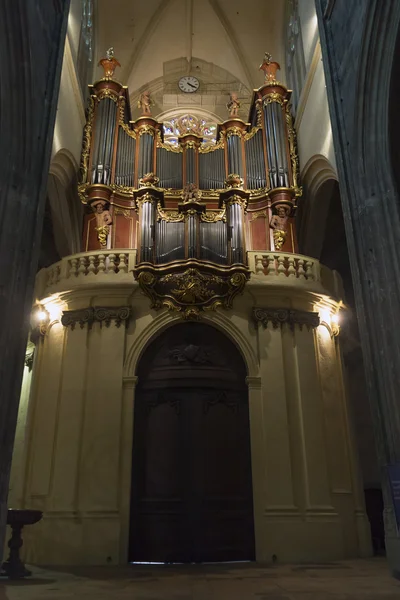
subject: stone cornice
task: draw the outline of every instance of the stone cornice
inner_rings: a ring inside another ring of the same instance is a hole
[[[108,328],[113,320],[115,323],[116,327],[120,327],[122,323],[128,324],[130,318],[132,313],[131,307],[127,306],[120,307],[90,307],[68,311],[64,311],[61,318],[61,322],[65,327],[69,327],[73,330],[78,322],[82,330],[86,324],[90,330],[94,322],[99,322],[101,327],[104,323]]]
[[[286,323],[293,332],[297,324],[301,331],[304,326],[309,330],[319,326],[320,322],[318,313],[292,309],[272,308],[271,307],[265,308],[254,307],[252,313],[253,318],[256,323],[260,322],[265,329],[267,327],[269,322],[271,322],[274,329],[281,327]]]

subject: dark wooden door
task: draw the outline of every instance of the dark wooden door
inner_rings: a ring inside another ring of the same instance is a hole
[[[208,327],[192,324],[171,329],[172,338],[162,339],[142,360],[147,358],[137,391],[135,405],[130,552],[130,561],[193,562],[241,560],[254,560],[254,536],[248,404],[244,365],[237,369],[238,351],[230,344],[228,355],[225,338],[221,348],[221,334]],[[217,346],[217,354],[212,354],[210,342]],[[165,361],[166,353],[172,360],[172,365]],[[197,343],[187,343],[188,332],[193,334],[188,338]],[[178,337],[186,331],[183,343]],[[207,344],[198,345],[207,338]],[[159,361],[156,356],[165,356]]]

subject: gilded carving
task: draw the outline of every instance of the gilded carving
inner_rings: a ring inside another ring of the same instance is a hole
[[[226,210],[225,208],[219,211],[205,211],[207,212],[201,214],[200,216],[200,220],[204,222],[213,223],[214,223],[218,221],[226,221]]]
[[[229,127],[226,131],[226,135],[228,139],[229,138],[232,136],[238,136],[240,137],[245,135],[245,130],[241,128],[236,126],[231,126],[233,127]]]
[[[96,218],[96,225],[97,237],[100,243],[103,247],[107,245],[107,240],[110,230],[110,226],[112,223],[112,218],[109,210],[105,208],[106,204],[105,200],[99,200],[92,203],[91,208],[95,212]]]
[[[130,318],[132,313],[131,307],[127,306],[121,307],[89,307],[82,309],[64,311],[61,318],[61,322],[63,326],[70,327],[73,331],[78,323],[82,330],[86,324],[90,330],[94,322],[99,322],[101,327],[104,323],[108,328],[113,320],[116,326],[120,327],[122,323],[128,324]]]
[[[267,218],[267,211],[266,209],[262,209],[264,210],[255,211],[251,213],[251,215],[250,222],[251,222],[259,218]]]
[[[299,174],[300,170],[299,165],[299,160],[297,146],[297,138],[296,131],[294,127],[292,114],[291,114],[289,105],[287,104],[285,114],[286,112],[286,120],[288,131],[289,150],[292,169],[293,185],[296,197],[300,197],[302,194],[302,189],[299,185]]]
[[[260,130],[261,126],[258,125],[254,127],[248,132],[244,135],[244,139],[247,141],[250,139]]]
[[[148,192],[147,192],[138,198],[136,198],[136,205],[139,211],[144,203],[156,204],[156,200],[157,199]]]
[[[224,136],[223,132],[220,132],[219,140],[212,146],[210,145],[205,146],[201,145],[199,149],[199,153],[206,154],[214,151],[220,149],[224,149]]]
[[[148,266],[143,270],[137,269],[134,276],[139,282],[140,287],[151,300],[151,307],[157,310],[166,307],[171,310],[177,310],[184,319],[199,319],[203,310],[216,310],[218,306],[227,309],[231,308],[234,297],[238,294],[242,293],[249,274],[245,267],[223,269],[205,270],[199,262],[193,260],[193,267],[186,268],[184,264],[171,265],[170,272],[164,273],[155,267],[150,271]]]
[[[275,244],[275,249],[280,250],[285,242],[287,233],[287,222],[291,211],[291,207],[286,204],[277,204],[275,208],[276,212],[272,217],[270,222],[270,226],[273,231],[273,236]]]
[[[99,101],[105,98],[109,98],[110,99],[117,104],[118,103],[118,99],[119,97],[116,91],[110,88],[106,88],[102,90],[97,94],[97,98]]]
[[[101,59],[98,64],[103,67],[104,71],[104,77],[106,80],[112,78],[116,68],[121,66],[117,59],[114,56],[114,51],[113,46],[107,50],[106,54],[106,58]]]
[[[115,192],[128,196],[132,197],[135,188],[129,186],[125,186],[116,184],[111,184],[111,189]]]
[[[230,206],[234,204],[239,204],[245,211],[247,208],[247,199],[242,197],[237,194],[234,194],[228,198],[225,202],[225,206]]]
[[[164,220],[168,222],[180,222],[184,220],[185,216],[183,213],[180,213],[176,211],[164,210],[162,208],[160,202],[158,202],[157,207],[157,212],[158,220]]]
[[[143,175],[143,177],[139,179],[139,185],[141,186],[145,186],[156,187],[158,184],[160,180],[159,179],[153,172]]]
[[[130,216],[130,209],[124,209],[117,207],[115,207],[114,210],[114,214],[116,215],[120,214],[124,216],[125,218],[129,218]]]
[[[90,153],[92,130],[95,108],[95,103],[97,100],[96,96],[91,95],[89,99],[89,104],[87,110],[86,119],[86,123],[84,128],[82,146],[81,154],[80,173],[80,178],[81,184],[85,184],[87,182],[89,157]],[[82,200],[81,196],[81,200],[85,202],[87,200]]]
[[[293,332],[297,324],[301,331],[304,326],[309,330],[318,327],[320,323],[318,312],[311,312],[291,309],[271,308],[253,308],[252,316],[256,323],[260,322],[264,328],[267,328],[269,322],[271,322],[274,329],[281,327],[286,323]]]

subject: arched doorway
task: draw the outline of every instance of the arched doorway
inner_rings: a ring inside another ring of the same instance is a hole
[[[166,330],[145,350],[138,367],[138,383],[135,399],[129,561],[192,562],[244,560],[255,559],[248,395],[245,379],[246,367],[238,349],[222,333],[210,326],[197,323],[182,323]]]

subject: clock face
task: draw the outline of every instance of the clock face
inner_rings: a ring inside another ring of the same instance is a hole
[[[191,93],[196,92],[199,88],[200,83],[198,79],[196,77],[192,76],[183,76],[179,81],[178,85],[181,91],[185,93]]]

